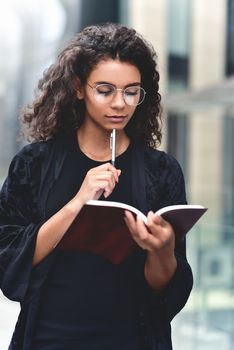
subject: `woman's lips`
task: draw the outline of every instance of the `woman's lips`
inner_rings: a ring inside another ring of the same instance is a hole
[[[127,117],[128,116],[118,115],[114,115],[112,116],[106,116],[106,118],[108,118],[111,122],[120,123],[118,122],[123,122]]]

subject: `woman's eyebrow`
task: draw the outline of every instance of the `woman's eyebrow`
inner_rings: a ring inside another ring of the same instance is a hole
[[[141,84],[141,82],[134,82],[129,84],[128,84],[124,87],[136,86],[140,86]]]
[[[99,81],[92,83],[96,85],[102,84],[106,84],[111,85],[115,87],[116,87],[116,84],[110,83],[112,82],[104,81]],[[141,82],[134,82],[130,83],[124,86],[124,88],[132,86],[140,86],[141,84]]]

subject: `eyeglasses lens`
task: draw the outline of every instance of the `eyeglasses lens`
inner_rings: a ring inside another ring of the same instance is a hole
[[[108,84],[101,84],[94,87],[94,96],[97,102],[102,103],[110,103],[113,99],[117,92],[117,90],[122,90],[123,97],[126,104],[133,106],[140,105],[138,104],[142,103],[145,97],[146,92],[143,88],[138,86],[134,86],[128,87],[124,89],[117,89],[113,86]]]

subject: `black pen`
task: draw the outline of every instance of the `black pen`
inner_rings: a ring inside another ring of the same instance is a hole
[[[110,136],[110,141],[111,157],[111,163],[114,167],[115,165],[116,149],[116,129],[113,129]]]

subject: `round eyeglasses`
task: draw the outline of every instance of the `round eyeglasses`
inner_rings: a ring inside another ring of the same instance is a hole
[[[93,92],[95,100],[100,103],[105,104],[112,102],[112,101],[116,95],[117,91],[121,91],[122,93],[123,98],[126,104],[132,106],[136,106],[142,103],[144,100],[146,93],[144,89],[142,87],[138,86],[130,86],[124,89],[118,88],[110,84],[100,84],[93,86],[90,85],[90,84],[86,84],[93,89]]]

